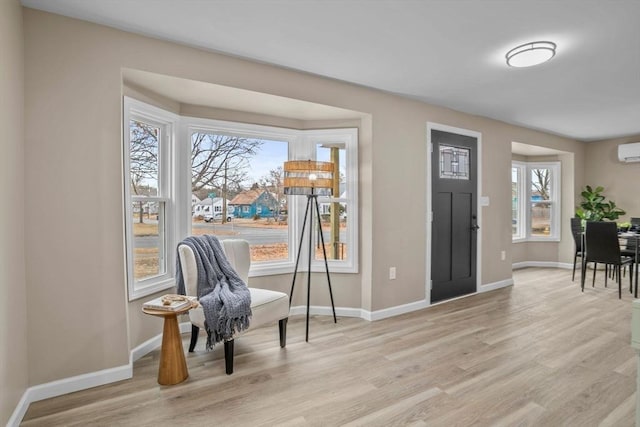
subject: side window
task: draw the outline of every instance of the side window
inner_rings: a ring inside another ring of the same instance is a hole
[[[171,191],[173,177],[171,173],[171,147],[174,142],[173,132],[177,118],[169,113],[140,102],[125,98],[123,138],[125,157],[126,238],[128,287],[130,300],[173,286],[173,265],[174,257],[171,250],[174,243],[175,218],[171,203],[174,196]]]
[[[514,240],[526,238],[526,227],[525,229],[526,218],[523,201],[526,199],[526,171],[527,169],[525,164],[513,162],[512,167],[512,181],[511,185],[512,195],[512,237]]]
[[[334,163],[332,197],[319,197],[321,222],[326,255],[331,265],[332,271],[355,271],[357,267],[357,233],[358,225],[357,197],[358,193],[357,180],[357,133],[355,129],[337,131],[333,130],[321,131],[310,131],[316,160]],[[323,259],[323,253],[320,240],[316,235],[316,248],[314,258],[318,265]]]

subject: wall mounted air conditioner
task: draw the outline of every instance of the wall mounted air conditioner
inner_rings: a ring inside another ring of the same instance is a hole
[[[618,157],[619,161],[628,163],[633,162],[640,162],[640,142],[635,142],[637,143],[632,143],[622,144],[618,146]]]

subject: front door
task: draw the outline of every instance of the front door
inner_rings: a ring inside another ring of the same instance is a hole
[[[431,133],[432,149],[432,210],[431,291],[431,303],[475,292],[476,287],[477,222],[477,158],[478,146],[476,137],[468,136],[432,129]]]

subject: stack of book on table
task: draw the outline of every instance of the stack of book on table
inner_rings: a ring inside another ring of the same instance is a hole
[[[171,311],[176,311],[181,310],[190,306],[197,302],[197,297],[193,296],[187,296],[172,294],[167,294],[146,302],[143,304],[143,308],[152,310]]]

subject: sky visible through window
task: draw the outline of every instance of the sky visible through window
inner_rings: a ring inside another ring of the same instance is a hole
[[[288,158],[287,144],[279,141],[261,139],[262,144],[258,150],[257,154],[249,159],[250,169],[248,175],[249,185],[268,175],[270,171],[283,166],[284,160]],[[330,149],[317,149],[316,160],[330,162]],[[340,168],[342,173],[344,173],[344,160],[342,157]]]
[[[249,185],[260,180],[262,178],[268,175],[270,171],[283,166],[283,159],[287,159],[288,155],[287,148],[287,144],[280,141],[261,140],[263,144],[260,147],[256,155],[249,159],[249,163],[250,167],[248,173]]]

